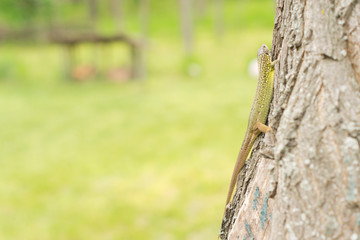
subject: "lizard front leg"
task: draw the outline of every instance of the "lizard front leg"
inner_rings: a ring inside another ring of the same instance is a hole
[[[279,59],[275,59],[277,60],[272,61],[270,65],[273,69],[275,66],[279,61]]]
[[[272,129],[272,128],[266,125],[259,122],[256,122],[253,128],[253,130],[259,130],[261,132],[266,133],[273,130]]]

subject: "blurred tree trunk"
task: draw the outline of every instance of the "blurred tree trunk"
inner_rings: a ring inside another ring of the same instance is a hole
[[[134,62],[133,77],[136,79],[140,80],[146,78],[147,74],[146,63],[145,65],[146,59],[146,54],[148,46],[149,29],[150,13],[150,0],[140,0],[139,3],[139,11],[140,39],[140,44],[141,44],[140,48],[136,48],[132,49],[132,51]]]
[[[218,40],[222,40],[221,39],[224,33],[224,0],[215,0],[214,20],[215,30],[215,35]]]
[[[114,18],[116,29],[116,31],[120,33],[123,32],[124,32],[125,28],[124,7],[124,0],[111,0],[111,5],[110,3],[111,8]]]
[[[143,42],[147,42],[148,37],[149,33],[149,29],[150,13],[150,0],[140,0],[139,10],[140,22],[140,31],[141,37]]]
[[[260,138],[256,141],[251,158],[239,174],[237,190],[232,202],[227,209],[220,236],[224,239],[343,239],[359,240],[360,234],[360,77],[360,5],[358,0],[340,1],[317,0],[313,1],[289,0],[278,0],[277,5],[272,50],[272,56],[281,60],[276,67],[274,96],[269,117],[269,125],[274,129],[273,133]],[[268,145],[274,147],[274,160],[269,159],[267,154],[259,154]]]
[[[196,11],[195,11],[197,19],[200,19],[204,17],[208,4],[207,0],[195,0],[195,7]]]
[[[193,53],[194,46],[193,27],[193,23],[192,4],[192,0],[180,0],[181,25],[185,54],[190,57]]]
[[[91,24],[91,26],[93,29],[94,30],[95,28],[98,15],[98,11],[97,0],[88,0],[89,12],[89,20]]]

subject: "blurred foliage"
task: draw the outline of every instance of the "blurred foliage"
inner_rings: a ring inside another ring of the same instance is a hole
[[[51,14],[53,10],[53,0],[15,0],[17,1],[11,0],[0,0],[0,16],[2,20],[3,24],[7,24],[15,26],[20,26],[25,27],[32,24],[49,21]]]
[[[48,0],[0,0],[0,24],[7,26],[27,27],[30,24],[36,24],[40,26],[47,26],[52,23],[59,26],[63,25],[67,27],[81,25],[85,26],[89,25],[89,8],[88,1],[82,0],[73,1],[69,0],[64,1]],[[225,25],[227,30],[243,28],[264,27],[272,27],[274,12],[274,2],[271,0],[227,0],[225,5],[224,14]],[[168,35],[175,34],[179,34],[179,4],[177,0],[165,1],[156,0],[150,2],[150,14],[149,25],[151,34],[163,34]],[[208,31],[213,28],[215,6],[212,0],[193,0],[193,12],[195,19],[196,32],[201,31]],[[102,0],[97,2],[98,8],[97,30],[106,33],[110,33],[115,31],[115,26],[112,5],[110,0]],[[123,0],[122,12],[124,12],[125,30],[135,33],[139,31],[139,0]],[[199,6],[199,1],[205,2],[202,7]]]

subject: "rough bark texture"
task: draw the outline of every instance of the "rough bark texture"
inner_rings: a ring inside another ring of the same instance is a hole
[[[358,0],[278,0],[277,4],[272,51],[273,58],[279,58],[280,62],[276,67],[274,97],[268,121],[276,138],[267,145],[274,145],[274,160],[270,160],[260,155],[260,151],[268,144],[260,137],[250,160],[239,175],[237,190],[233,201],[227,211],[220,236],[224,239],[345,239],[360,240],[360,20],[360,5]]]

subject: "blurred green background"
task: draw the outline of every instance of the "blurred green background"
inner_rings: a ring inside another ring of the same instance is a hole
[[[223,12],[217,0],[191,0],[192,12],[187,14],[193,17],[193,52],[185,52],[181,28],[181,10],[179,1],[151,0],[146,18],[148,28],[146,36],[141,31],[141,0],[122,0],[122,30],[136,39],[145,36],[147,44],[145,57],[147,77],[139,80],[112,81],[105,73],[82,81],[65,78],[63,72],[63,47],[44,40],[44,30],[60,25],[70,29],[74,26],[88,23],[88,1],[82,0],[61,1],[49,0],[0,0],[0,28],[5,36],[13,32],[34,29],[36,37],[21,37],[6,39],[0,42],[0,239],[161,239],[216,239],[220,227],[227,190],[235,160],[246,129],[248,116],[257,79],[248,75],[248,63],[256,57],[256,51],[262,43],[271,44],[275,5],[272,0],[228,0],[223,2]],[[77,65],[92,65],[107,70],[118,66],[129,67],[128,50],[124,44],[118,43],[100,48],[90,44],[82,44],[77,51]],[[104,35],[114,34],[118,29],[111,12],[111,1],[97,1],[98,13],[91,30]],[[196,77],[188,75],[188,67],[194,63],[199,71]],[[99,52],[94,60],[94,51]]]

